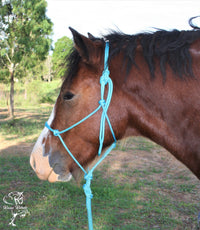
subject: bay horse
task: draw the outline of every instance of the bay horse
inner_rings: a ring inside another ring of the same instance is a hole
[[[194,28],[188,31],[181,31],[175,30],[171,31],[159,30],[155,32],[132,35],[127,35],[120,32],[113,31],[109,34],[101,38],[97,38],[91,35],[87,37],[70,28],[73,35],[74,47],[67,60],[68,65],[66,75],[62,84],[60,92],[49,119],[48,123],[52,129],[62,130],[74,124],[96,109],[100,98],[100,88],[99,79],[104,68],[104,58],[105,40],[109,40],[110,45],[109,62],[110,77],[113,82],[113,94],[108,113],[117,141],[128,136],[142,136],[148,138],[166,149],[193,172],[200,180],[200,32],[199,28]],[[69,181],[72,176],[79,182],[83,172],[69,155],[58,138],[56,137],[45,127],[38,139],[31,154],[30,163],[39,178],[50,182],[61,181]],[[87,120],[62,135],[63,140],[81,165],[86,169],[96,159],[99,145],[99,127],[101,115],[100,110]],[[113,138],[107,123],[105,129],[104,149],[111,145]]]

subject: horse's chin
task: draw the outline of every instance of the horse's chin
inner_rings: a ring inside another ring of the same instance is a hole
[[[72,176],[72,175],[73,174],[69,173],[65,175],[60,175],[56,174],[52,169],[52,171],[48,177],[47,180],[52,183],[57,182],[67,182],[71,180]],[[38,177],[41,179],[39,176]]]
[[[59,175],[58,177],[58,181],[65,182],[67,182],[71,180],[72,176],[72,175],[73,174],[69,173],[65,175],[60,176],[62,175]]]
[[[39,174],[41,173],[36,172],[37,177],[41,180],[47,180],[51,183],[58,182],[67,182],[71,180],[72,176],[72,174],[70,173],[68,173],[64,175],[59,175],[54,172],[53,169],[52,169],[48,176],[44,175]]]

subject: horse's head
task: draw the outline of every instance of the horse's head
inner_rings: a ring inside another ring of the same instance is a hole
[[[73,36],[75,47],[69,58],[69,62],[68,73],[62,85],[61,89],[48,123],[52,129],[64,130],[79,121],[97,108],[99,105],[98,103],[101,97],[100,77],[104,67],[104,57],[105,41],[98,39],[88,38],[71,29]],[[58,137],[56,137],[45,127],[32,150],[30,162],[32,167],[40,179],[47,180],[47,178],[50,182],[59,181],[66,181],[70,180],[72,175],[77,179],[80,178],[81,170],[70,156],[61,143]],[[87,168],[90,163],[96,158],[99,145],[99,132],[100,120],[102,111],[99,111],[91,117],[67,132],[61,135],[68,148],[83,167]],[[113,105],[117,105],[115,93],[114,92],[111,104],[108,112],[111,122],[114,128],[116,123],[120,123],[120,117],[118,113],[118,108]],[[113,141],[113,139],[107,124],[106,123],[104,146],[105,147],[109,146]],[[115,131],[118,136],[123,132],[123,128],[119,131]],[[107,87],[105,91],[107,92]]]

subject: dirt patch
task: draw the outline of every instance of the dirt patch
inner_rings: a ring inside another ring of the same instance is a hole
[[[0,144],[1,142],[0,149],[0,156],[14,155],[21,156],[25,156],[30,155],[31,152],[34,145],[34,143],[19,142],[16,140],[9,141],[7,140],[3,140],[2,136],[1,138],[0,136]]]
[[[40,122],[44,120],[43,125],[46,119],[47,120],[49,116],[49,109],[46,109],[47,105],[40,105],[42,106],[38,109],[31,110],[19,109],[15,108],[15,117],[16,125],[15,123],[9,116],[7,109],[3,108],[0,107],[0,131],[1,129],[1,124],[3,125],[7,125],[8,127],[3,129],[3,132],[0,132],[0,155],[29,155],[32,150],[33,146],[34,146],[33,139],[36,140],[39,135],[37,134],[26,135],[28,133],[26,133],[28,129],[30,130],[33,126],[29,126],[31,125],[23,122],[29,122],[36,121]],[[25,136],[21,134],[19,137],[16,133],[15,135],[17,129],[23,129],[22,133],[25,133]],[[11,131],[13,127],[15,128],[15,132]],[[48,105],[50,109],[52,107]],[[42,129],[42,124],[41,126],[41,131]],[[20,121],[20,125],[19,127],[19,123]]]
[[[107,170],[108,174],[117,173],[124,170],[127,171],[132,171],[132,174],[141,172],[141,176],[146,174],[148,170],[153,173],[147,176],[161,181],[173,176],[181,180],[185,180],[186,177],[188,181],[189,180],[193,180],[199,183],[199,180],[180,162],[168,152],[160,147],[160,150],[150,152],[138,150],[130,150],[122,151],[118,150],[112,151],[110,155],[106,158],[103,164],[108,164],[109,166]]]

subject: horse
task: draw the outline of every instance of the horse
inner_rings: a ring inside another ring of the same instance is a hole
[[[166,149],[187,167],[200,180],[200,60],[200,28],[194,27],[191,23],[192,29],[183,31],[175,30],[170,31],[160,30],[132,35],[128,35],[118,31],[112,31],[108,34],[100,38],[91,35],[85,36],[70,27],[74,42],[74,47],[66,60],[67,70],[61,87],[60,92],[48,121],[49,126],[53,129],[62,130],[75,124],[97,108],[100,97],[101,88],[99,80],[104,68],[104,60],[105,40],[109,40],[110,48],[108,62],[110,74],[113,84],[113,93],[109,108],[107,112],[117,141],[130,136],[142,136],[148,138]],[[30,163],[38,178],[51,182],[62,181],[68,182],[73,176],[77,182],[82,178],[83,172],[66,150],[60,140],[49,129],[45,127],[39,137],[32,151],[30,158]],[[98,157],[100,120],[102,112],[100,110],[80,124],[61,135],[64,142],[84,169],[89,168]],[[113,137],[108,124],[106,122],[103,151],[113,143]],[[108,92],[107,86],[104,93]]]

